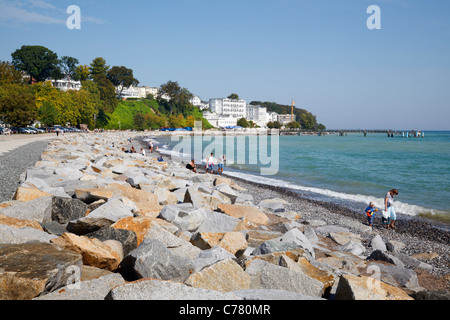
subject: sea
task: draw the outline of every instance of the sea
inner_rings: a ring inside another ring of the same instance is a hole
[[[342,136],[338,134],[281,136],[252,135],[244,136],[184,137],[158,138],[155,142],[160,152],[187,162],[192,158],[204,165],[207,157],[213,151],[215,159],[225,153],[227,159],[224,171],[227,175],[263,184],[287,188],[300,194],[305,198],[341,205],[362,213],[370,202],[374,202],[376,207],[383,210],[385,194],[393,188],[400,190],[395,199],[395,206],[397,213],[409,216],[415,216],[433,220],[450,228],[450,131],[424,131],[420,137],[406,137],[399,134],[390,137],[385,133],[347,133]]]

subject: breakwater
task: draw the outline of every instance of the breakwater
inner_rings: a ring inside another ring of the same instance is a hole
[[[331,209],[279,193],[271,193],[231,178],[186,170],[185,165],[164,157],[164,161],[158,161],[159,154],[146,151],[146,155],[123,152],[134,145],[138,152],[147,145],[138,139],[139,133],[118,133],[68,135],[51,143],[35,166],[27,169],[12,199],[0,204],[0,280],[0,299],[38,299],[75,300],[79,299],[220,300],[262,299],[273,300],[380,299],[413,299],[438,291],[447,271],[434,261],[448,258],[446,245],[433,243],[436,256],[428,256],[429,251],[408,255],[408,246],[393,234],[384,234],[351,217],[344,218]],[[434,274],[433,286],[420,281],[422,273]],[[378,278],[369,277],[374,269]]]

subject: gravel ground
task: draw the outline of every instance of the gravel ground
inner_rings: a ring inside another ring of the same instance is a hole
[[[387,230],[381,223],[381,218],[376,219],[374,224],[373,231],[378,232],[385,242],[389,240],[400,241],[407,246],[401,251],[410,256],[421,253],[434,252],[440,256],[430,260],[425,261],[433,266],[432,274],[438,277],[440,277],[450,274],[450,249],[449,245],[450,241],[449,232],[444,230],[440,229],[436,223],[424,219],[399,216],[396,224],[397,230]],[[252,195],[254,200],[253,203],[258,204],[262,199],[278,198],[282,198],[291,204],[286,209],[300,213],[301,217],[300,222],[307,220],[322,220],[331,225],[340,225],[347,228],[352,232],[360,234],[365,241],[369,242],[373,235],[368,233],[362,233],[357,230],[351,230],[348,225],[339,223],[343,217],[354,219],[367,225],[367,221],[364,214],[352,211],[346,208],[333,204],[315,201],[302,198],[298,193],[289,190],[251,182],[233,177],[229,177],[234,180],[241,186],[247,189],[247,193]]]
[[[18,186],[20,176],[28,167],[32,167],[36,162],[40,160],[42,154],[49,142],[50,141],[37,141],[25,145],[0,156],[0,202],[11,200]]]

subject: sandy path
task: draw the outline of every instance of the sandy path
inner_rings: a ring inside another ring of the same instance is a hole
[[[34,135],[24,134],[4,135],[0,135],[0,155],[2,155],[13,150],[17,148],[28,144],[37,141],[43,141],[47,140],[50,141],[57,138],[55,133],[48,133],[46,134],[38,134]]]

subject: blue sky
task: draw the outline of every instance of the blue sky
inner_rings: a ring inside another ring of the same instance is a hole
[[[75,57],[83,64],[89,64],[95,57],[104,57],[108,64],[132,68],[141,85],[158,86],[170,80],[176,81],[204,100],[217,97],[225,97],[235,92],[248,101],[259,100],[290,104],[293,98],[297,106],[309,110],[329,128],[377,128],[439,130],[450,130],[450,0],[421,1],[415,0],[239,0],[141,0],[118,1],[66,0],[0,0],[0,60],[11,61],[11,53],[23,45],[43,45],[62,56],[66,55]],[[69,15],[65,12],[69,5],[78,5],[81,10],[81,30],[70,30],[65,26]],[[381,10],[381,30],[369,30],[365,24],[370,15],[365,12],[369,5],[378,5]]]

